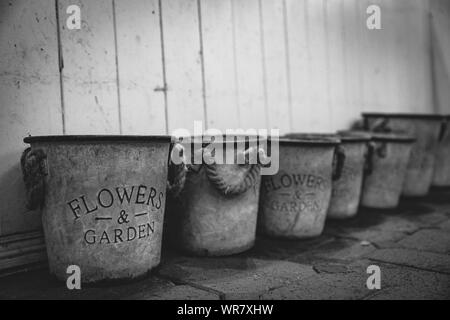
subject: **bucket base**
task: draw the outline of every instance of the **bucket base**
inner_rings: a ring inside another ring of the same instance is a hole
[[[228,256],[241,253],[250,249],[254,246],[255,242],[255,240],[254,240],[249,243],[238,247],[233,248],[229,248],[217,250],[199,249],[194,250],[183,248],[182,251],[187,254],[192,256],[203,257],[209,257]]]
[[[89,281],[83,281],[83,276],[81,276],[81,282],[83,286],[90,287],[103,287],[118,286],[132,283],[141,281],[149,277],[154,271],[158,267],[155,267],[150,270],[144,273],[134,277],[114,278],[107,278],[99,280]],[[62,283],[67,281],[67,279],[62,279],[58,277],[53,273],[50,272],[50,276],[56,281],[54,282]]]
[[[398,213],[398,205],[392,206],[379,206],[379,207],[363,205],[361,208],[363,211],[373,213]]]

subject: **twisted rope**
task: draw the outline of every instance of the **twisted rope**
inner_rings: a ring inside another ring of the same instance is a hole
[[[179,196],[181,192],[184,187],[186,179],[186,176],[187,170],[186,166],[183,162],[182,164],[176,165],[173,164],[169,165],[169,178],[167,181],[167,185],[168,193],[169,193],[171,197],[175,198]]]
[[[30,210],[34,210],[40,208],[43,204],[45,188],[44,178],[45,174],[45,170],[43,161],[46,157],[45,153],[41,149],[35,150],[31,150],[31,148],[27,148],[23,153],[20,159],[23,178],[25,184],[26,192],[26,207]]]
[[[256,184],[257,179],[260,174],[260,166],[257,164],[252,164],[246,174],[244,178],[238,183],[234,184],[230,184],[226,182],[222,175],[218,173],[217,169],[217,165],[214,164],[210,165],[205,163],[205,168],[207,176],[210,182],[220,191],[225,195],[234,195],[241,194],[245,192]]]

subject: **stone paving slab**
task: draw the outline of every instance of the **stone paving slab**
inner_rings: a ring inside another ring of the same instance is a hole
[[[417,250],[438,253],[450,254],[450,232],[432,229],[425,229],[417,232],[412,235],[407,237],[403,239],[397,243],[399,247],[409,248]]]
[[[279,260],[263,260],[248,258],[241,259],[237,258],[185,258],[172,263],[165,264],[159,269],[159,274],[175,282],[179,281],[183,283],[193,284],[220,292],[222,298],[227,299],[258,299],[260,295],[275,288],[284,286],[307,275],[311,275],[315,273],[311,266]]]
[[[163,247],[162,264],[146,278],[123,284],[86,286],[80,291],[68,291],[64,284],[50,277],[45,269],[0,278],[0,299],[223,299],[450,299],[450,196],[439,195],[438,197],[402,202],[400,209],[387,211],[362,209],[356,218],[345,221],[327,221],[323,235],[314,239],[298,241],[275,239],[258,236],[255,246],[247,252],[229,257],[201,258],[189,257]],[[368,265],[378,265],[381,269],[381,290],[369,290],[366,286]]]
[[[408,267],[373,262],[381,268],[381,290],[376,290],[365,298],[369,299],[392,300],[421,299],[450,299],[450,275],[439,273],[426,271]]]
[[[394,248],[392,249],[379,249],[368,255],[367,258],[378,261],[386,262],[416,268],[438,272],[450,274],[450,256],[447,255],[409,249]]]

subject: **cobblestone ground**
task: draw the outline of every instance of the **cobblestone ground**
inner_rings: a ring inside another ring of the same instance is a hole
[[[434,193],[426,199],[404,201],[398,209],[391,211],[361,210],[356,218],[346,221],[328,221],[322,236],[308,241],[288,241],[258,238],[255,247],[246,253],[224,258],[196,258],[184,256],[174,252],[166,253],[161,266],[148,277],[131,283],[111,286],[84,287],[80,290],[69,291],[65,286],[50,277],[45,269],[14,275],[0,279],[0,299],[31,298],[48,299],[55,298],[70,299],[75,298],[94,299],[450,299],[450,193]],[[381,290],[369,290],[366,285],[368,265],[378,265],[381,271]]]

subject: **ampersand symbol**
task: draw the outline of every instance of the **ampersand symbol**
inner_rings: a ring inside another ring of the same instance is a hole
[[[121,210],[119,214],[119,217],[117,221],[120,224],[127,223],[129,222],[128,218],[128,214],[124,211],[126,210]]]

